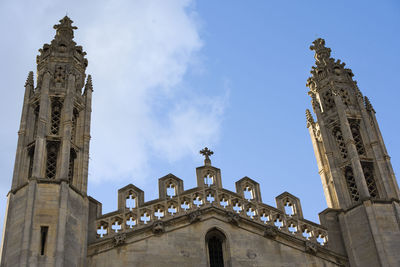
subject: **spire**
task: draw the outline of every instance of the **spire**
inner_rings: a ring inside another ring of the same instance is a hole
[[[27,78],[25,85],[25,87],[29,85],[32,86],[34,85],[33,71],[30,71]]]

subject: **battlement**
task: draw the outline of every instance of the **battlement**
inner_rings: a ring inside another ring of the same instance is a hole
[[[327,244],[328,238],[326,228],[316,223],[304,219],[299,199],[290,193],[285,192],[276,197],[276,208],[262,202],[259,183],[246,176],[235,183],[236,193],[222,187],[220,169],[212,166],[207,157],[204,165],[196,169],[197,187],[185,190],[181,179],[171,173],[159,179],[159,198],[144,203],[144,192],[136,186],[130,184],[118,190],[118,210],[105,214],[98,210],[96,219],[92,226],[96,227],[96,231],[90,231],[97,236],[89,238],[94,243],[111,239],[117,244],[121,236],[132,235],[148,230],[156,234],[162,234],[169,225],[184,221],[189,224],[202,220],[209,212],[215,212],[227,221],[238,226],[244,224],[251,224],[259,228],[264,228],[264,236],[274,238],[279,235],[289,238],[296,238],[303,241],[308,241],[316,245],[323,246]],[[100,210],[102,204],[98,203],[98,207]]]

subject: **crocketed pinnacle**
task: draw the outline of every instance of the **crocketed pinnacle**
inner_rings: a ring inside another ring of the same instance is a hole
[[[306,109],[306,113],[307,127],[308,127],[314,124],[315,123],[312,115],[309,109]]]
[[[87,81],[85,87],[85,93],[88,89],[89,90],[93,91],[92,79],[91,75],[88,75]]]
[[[28,74],[27,81],[26,79],[25,87],[29,85],[32,86],[34,85],[34,76],[33,71],[30,71]]]

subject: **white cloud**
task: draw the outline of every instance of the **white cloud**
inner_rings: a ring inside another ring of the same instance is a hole
[[[95,8],[98,16],[85,26],[82,35],[89,60],[89,71],[93,73],[94,79],[93,138],[91,151],[94,159],[90,162],[91,181],[100,181],[111,179],[128,179],[134,172],[136,177],[146,177],[147,166],[149,154],[163,155],[164,160],[175,161],[196,151],[205,143],[215,142],[218,138],[219,128],[225,102],[224,96],[209,98],[182,84],[188,69],[194,67],[194,62],[198,62],[198,55],[203,45],[200,36],[192,1],[180,1],[136,1],[127,8],[121,8],[123,1],[116,5]],[[177,93],[186,90],[182,95]],[[154,112],[165,109],[165,112]]]

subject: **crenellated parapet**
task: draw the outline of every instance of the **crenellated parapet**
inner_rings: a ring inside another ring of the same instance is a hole
[[[238,227],[249,225],[263,229],[263,235],[268,238],[294,238],[302,242],[310,242],[318,247],[326,247],[328,239],[327,231],[323,226],[304,219],[300,202],[298,198],[286,192],[276,197],[277,206],[273,207],[262,202],[260,189],[260,185],[249,177],[245,177],[236,182],[236,193],[222,187],[220,169],[213,167],[208,158],[207,165],[196,168],[197,187],[185,190],[181,179],[171,173],[159,179],[159,199],[144,202],[144,191],[131,184],[118,190],[118,210],[98,216],[91,225],[96,228],[96,232],[90,231],[95,236],[89,237],[93,245],[111,242],[112,246],[121,243],[121,236],[127,238],[147,232],[151,234],[160,234],[174,229],[178,225],[195,223],[206,219],[211,214],[216,214],[225,221]]]

